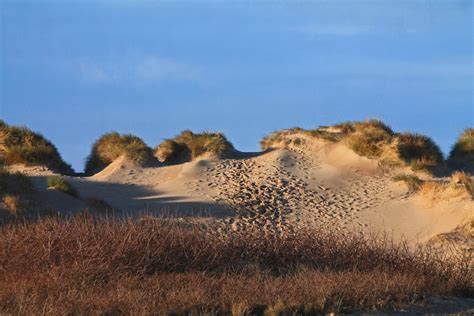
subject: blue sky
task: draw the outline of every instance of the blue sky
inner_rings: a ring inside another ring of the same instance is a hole
[[[223,131],[240,150],[257,150],[259,138],[272,130],[296,126],[310,128],[346,120],[373,118],[383,119],[398,131],[413,131],[428,134],[447,152],[457,136],[464,128],[474,126],[473,81],[474,72],[472,50],[473,26],[472,1],[133,1],[117,0],[51,1],[1,0],[0,117],[11,124],[26,125],[42,133],[56,144],[64,158],[80,171],[92,143],[103,133],[111,130],[136,133],[152,146],[184,129]]]

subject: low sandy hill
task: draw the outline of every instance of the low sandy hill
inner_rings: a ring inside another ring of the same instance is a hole
[[[195,134],[187,131],[174,140],[177,144],[185,144],[188,151],[187,162],[171,161],[161,163],[143,164],[142,156],[148,159],[151,151],[142,141],[133,135],[107,134],[94,145],[89,161],[90,170],[97,168],[98,172],[87,177],[65,177],[78,192],[78,197],[66,196],[61,192],[46,189],[46,178],[56,174],[47,168],[14,167],[32,178],[46,205],[64,213],[72,213],[82,209],[88,209],[99,214],[114,212],[136,216],[143,213],[161,214],[192,218],[203,218],[226,231],[239,230],[251,225],[257,225],[266,230],[279,230],[301,227],[325,227],[341,232],[386,233],[398,239],[403,238],[413,243],[432,241],[441,234],[447,236],[462,227],[468,244],[473,242],[463,223],[472,221],[474,206],[472,195],[463,194],[467,190],[454,188],[447,178],[438,178],[426,171],[438,160],[436,147],[424,138],[417,135],[404,140],[407,144],[400,145],[400,136],[377,122],[370,122],[369,137],[352,125],[326,128],[311,132],[296,129],[282,132],[265,139],[265,152],[249,154],[240,153],[219,133]],[[374,146],[353,149],[354,144],[340,139],[355,132],[355,140],[366,137],[376,140]],[[402,182],[396,182],[392,179],[399,174],[411,174],[421,188],[416,190]],[[411,159],[388,155],[394,146],[419,158]],[[216,149],[221,153],[232,151],[233,155],[206,155]],[[458,187],[467,187],[473,178],[466,177]],[[135,157],[131,148],[139,148],[141,155]],[[429,153],[416,151],[420,143]],[[114,143],[120,144],[117,151],[108,145]],[[345,128],[351,131],[348,135],[340,132]],[[168,152],[169,157],[185,157]],[[206,150],[206,144],[212,144],[213,150]],[[154,151],[164,150],[169,144]],[[428,169],[417,169],[421,164]],[[358,150],[372,154],[362,155]]]

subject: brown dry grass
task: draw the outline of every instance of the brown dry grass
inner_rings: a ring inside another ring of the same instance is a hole
[[[25,127],[21,127],[11,126],[0,120],[0,162],[7,165],[19,164],[30,165],[43,165],[55,171],[66,174],[72,174],[74,172],[70,165],[64,162],[55,146],[40,134],[32,131]]]
[[[214,234],[195,228],[182,228],[165,220],[121,221],[78,217],[63,221],[51,219],[29,224],[14,224],[3,227],[0,232],[0,313],[22,314],[138,314],[203,313],[210,314],[238,312],[260,314],[273,311],[308,313],[384,308],[409,304],[436,295],[467,295],[473,280],[467,257],[443,257],[438,253],[421,248],[411,252],[404,244],[398,245],[385,238],[370,239],[359,236],[343,236],[321,231],[300,231],[290,234],[272,234],[257,229],[229,235]]]
[[[2,201],[9,215],[16,216],[21,215],[26,210],[32,199],[35,192],[34,187],[30,179],[22,173],[11,173],[0,167],[0,201]]]
[[[161,162],[172,163],[178,163],[190,161],[202,155],[207,154],[217,158],[224,158],[232,154],[235,150],[233,146],[222,133],[207,132],[195,133],[187,129],[175,138],[166,140],[156,147],[155,151],[155,155]]]
[[[116,132],[112,132],[103,135],[93,144],[91,152],[86,161],[85,172],[88,176],[94,174],[102,170],[119,157],[124,156],[131,161],[141,166],[145,166],[151,163],[154,159],[151,149],[147,146],[145,142],[138,137],[131,134],[120,134]]]
[[[10,215],[16,216],[20,215],[23,211],[24,210],[24,206],[19,196],[11,195],[12,194],[8,194],[3,197],[3,202]]]
[[[451,175],[451,178],[447,181],[426,181],[421,185],[420,190],[421,195],[427,199],[432,204],[437,201],[448,201],[452,199],[470,200],[474,198],[474,180],[465,173],[460,171],[457,171]]]

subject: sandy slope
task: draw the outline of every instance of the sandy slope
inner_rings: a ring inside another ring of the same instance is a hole
[[[45,205],[66,213],[88,208],[96,212],[115,211],[134,215],[145,212],[183,216],[204,217],[224,229],[237,230],[249,225],[257,225],[270,230],[280,230],[283,226],[302,227],[322,226],[339,231],[356,231],[361,233],[386,232],[396,238],[425,242],[437,235],[450,232],[473,217],[474,204],[472,200],[447,200],[431,205],[416,194],[410,193],[404,185],[392,181],[393,175],[404,170],[387,170],[379,166],[377,161],[358,156],[343,145],[312,140],[302,146],[278,149],[254,155],[244,155],[240,158],[219,160],[215,159],[202,159],[178,165],[149,168],[139,168],[121,158],[96,175],[86,178],[68,178],[79,192],[81,199],[76,199],[57,192],[45,189],[46,178],[52,172],[39,168],[26,168],[20,169],[33,177]]]

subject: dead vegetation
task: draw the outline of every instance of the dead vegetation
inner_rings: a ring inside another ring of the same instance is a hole
[[[21,173],[11,173],[3,168],[0,168],[0,200],[3,207],[8,213],[7,215],[16,216],[22,215],[27,209],[33,198],[35,191],[32,182],[28,177]]]
[[[320,313],[389,308],[409,304],[439,295],[471,295],[472,277],[467,257],[445,257],[426,248],[410,251],[408,247],[382,238],[365,238],[361,236],[343,236],[318,230],[312,231],[301,230],[291,234],[275,234],[256,229],[230,235],[213,234],[197,228],[184,228],[166,220],[120,221],[76,217],[65,221],[53,219],[27,224],[11,224],[0,229],[0,313],[13,314],[23,313],[28,314],[168,314],[172,313],[237,314],[247,313],[256,314],[271,313]]]
[[[203,155],[209,155],[216,158],[225,158],[232,154],[235,150],[233,146],[222,133],[206,132],[198,133],[194,133],[190,130],[186,130],[176,137],[172,139],[167,139],[157,146],[155,150],[155,157],[157,157],[159,161],[167,163],[179,163],[189,161]]]
[[[428,202],[432,203],[439,201],[455,199],[459,199],[470,200],[474,199],[474,180],[465,173],[460,171],[458,171],[451,175],[450,180],[442,181],[438,181],[434,180],[428,181],[424,181],[420,188],[420,192],[422,196],[426,198]]]
[[[434,141],[428,137],[423,135],[410,133],[395,133],[390,127],[380,120],[371,119],[366,121],[346,122],[330,126],[323,126],[313,130],[305,130],[297,127],[291,129],[274,132],[262,139],[260,143],[263,150],[274,147],[285,147],[296,145],[294,142],[298,135],[309,136],[331,142],[342,142],[359,155],[380,160],[383,165],[401,166],[406,165],[411,166],[413,170],[417,171],[421,170],[431,172],[444,163],[444,159],[441,151]]]
[[[74,172],[69,164],[65,163],[62,159],[58,151],[54,145],[40,134],[32,131],[25,127],[21,127],[11,126],[0,120],[0,163],[6,165],[23,164],[28,166],[33,165],[40,165],[45,166],[57,172],[65,174],[71,174]]]
[[[138,137],[131,134],[120,134],[116,132],[111,132],[104,135],[97,140],[92,147],[91,152],[86,161],[85,172],[88,175],[92,175],[102,170],[115,160],[122,156],[123,156],[130,161],[140,166],[145,166],[151,163],[154,159],[151,149]]]

